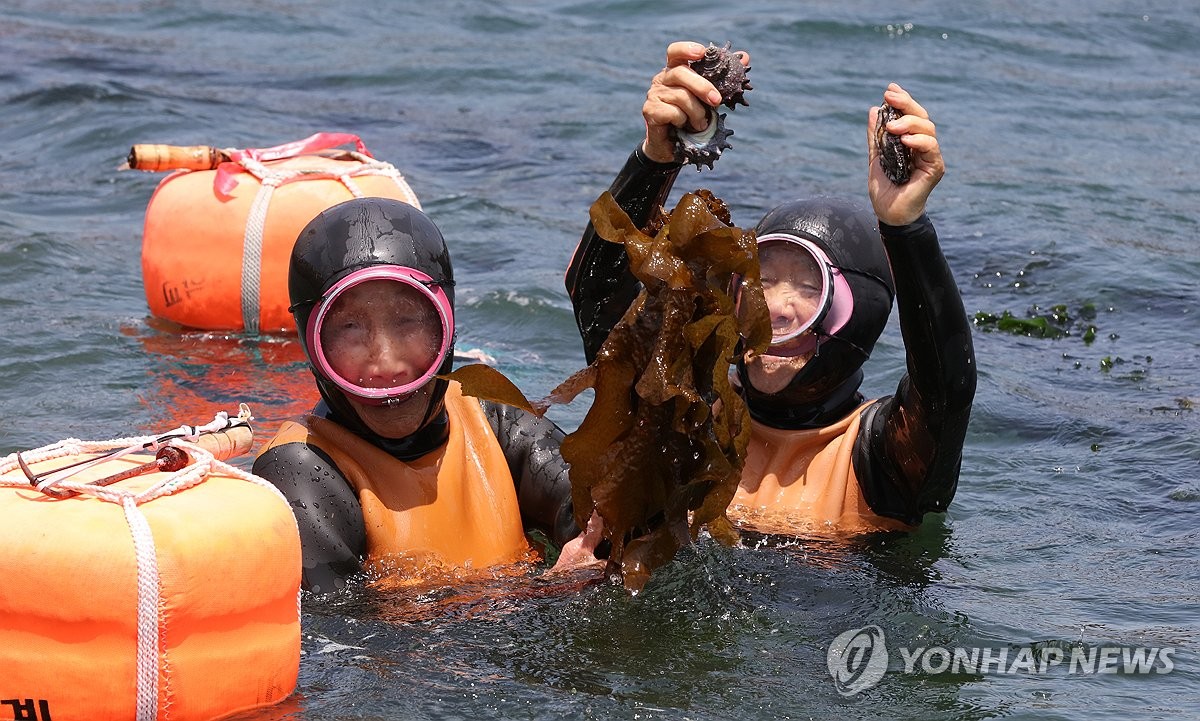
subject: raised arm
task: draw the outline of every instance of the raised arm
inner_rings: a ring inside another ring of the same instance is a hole
[[[942,253],[934,227],[925,212],[927,197],[946,172],[935,129],[925,110],[900,87],[892,83],[883,98],[904,115],[887,126],[913,153],[912,177],[906,184],[895,185],[883,174],[871,134],[878,109],[872,108],[868,121],[869,190],[895,280],[900,325],[906,351],[907,370],[894,395],[871,406],[864,416],[854,456],[854,466],[866,499],[876,513],[913,524],[918,523],[925,512],[945,510],[956,490],[965,436],[976,385],[976,371],[970,325],[956,284]]]
[[[708,109],[721,103],[721,95],[711,83],[692,70],[688,63],[704,57],[705,45],[693,42],[675,42],[668,47],[666,65],[652,80],[642,111],[646,132],[644,142],[629,158],[609,189],[618,204],[638,227],[645,227],[655,210],[665,203],[681,167],[675,159],[675,143],[671,129],[686,127],[702,131],[708,123]],[[611,330],[637,295],[638,283],[628,271],[628,260],[623,246],[609,243],[598,237],[589,223],[568,267],[565,280],[583,341],[587,362],[591,362]],[[741,61],[749,65],[749,54],[742,53]]]
[[[639,291],[639,283],[629,271],[627,254],[623,245],[608,242],[598,236],[589,222],[571,260],[565,279],[584,346],[586,361],[591,363],[611,330],[620,319]],[[609,189],[620,206],[638,227],[644,227],[655,209],[665,202],[681,166],[676,163],[657,163],[647,158],[639,147],[631,155]]]

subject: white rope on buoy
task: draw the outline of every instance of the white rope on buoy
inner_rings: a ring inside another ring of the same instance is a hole
[[[245,333],[257,335],[259,331],[260,299],[260,287],[263,239],[267,212],[275,189],[284,181],[279,175],[273,175],[259,179],[261,183],[248,215],[244,234],[241,285],[241,308]]]
[[[96,458],[37,476],[36,490],[49,494],[64,490],[100,495],[93,492],[101,487],[71,482],[70,478],[97,465],[140,452],[153,452],[177,440],[185,443],[184,448],[193,450],[193,456],[213,458],[207,450],[193,445],[202,435],[216,433],[239,426],[248,425],[253,418],[248,406],[242,402],[237,416],[231,419],[227,411],[216,413],[213,420],[203,425],[195,426],[183,425],[173,430],[158,435],[118,438],[105,441],[84,441],[74,438],[66,439],[41,448],[9,454],[0,463],[0,486],[27,487],[27,483],[20,480],[1,477],[19,468],[23,460],[27,464],[38,463],[63,457],[97,454]],[[121,503],[121,497],[108,495],[110,502]]]
[[[351,175],[380,175],[388,177],[397,185],[402,196],[402,201],[419,210],[422,209],[419,200],[403,176],[393,164],[377,160],[356,151],[348,151],[349,155],[362,164],[360,168],[352,171]]]
[[[356,176],[386,176],[398,186],[403,202],[421,210],[419,200],[398,170],[392,164],[376,160],[356,150],[343,153],[358,163],[357,167],[336,171],[325,168],[298,168],[274,170],[252,157],[243,157],[238,162],[245,170],[258,179],[261,184],[249,212],[244,233],[241,288],[242,301],[241,306],[244,331],[253,336],[259,334],[260,296],[262,249],[267,215],[274,190],[282,185],[299,180],[332,179],[341,182],[355,198],[364,198],[364,193],[351,179]]]
[[[384,163],[385,168],[381,168],[381,172],[392,179],[400,189],[406,203],[420,210],[422,209],[420,202],[403,176],[394,166]]]
[[[363,199],[364,195],[361,190],[353,180],[351,174],[347,173],[338,176],[338,180],[347,188],[354,198]]]
[[[137,721],[155,721],[158,708],[159,656],[161,625],[159,615],[160,595],[160,582],[155,541],[150,526],[133,497],[127,495],[122,503],[133,540],[137,571],[136,717]]]

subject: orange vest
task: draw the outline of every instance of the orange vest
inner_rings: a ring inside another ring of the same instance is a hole
[[[867,404],[833,425],[811,430],[781,430],[752,421],[752,431],[741,481],[728,510],[728,517],[737,524],[765,533],[829,532],[851,533],[875,530],[902,530],[911,528],[904,523],[874,514],[867,504],[854,472],[851,457],[859,429],[861,412]]]
[[[305,442],[326,451],[358,495],[365,521],[367,540],[367,569],[373,578],[394,583],[418,582],[431,572],[435,575],[466,569],[478,570],[532,559],[532,550],[525,537],[514,482],[504,454],[477,399],[463,396],[458,383],[450,382],[445,398],[450,428],[448,441],[439,449],[412,461],[401,461],[334,422],[308,415],[302,425],[288,421],[267,447],[290,442]]]

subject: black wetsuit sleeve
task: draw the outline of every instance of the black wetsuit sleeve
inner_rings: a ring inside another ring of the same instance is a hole
[[[344,586],[347,578],[362,571],[362,560],[366,554],[366,532],[360,504],[352,488],[329,456],[319,448],[302,442],[292,442],[266,449],[254,462],[253,472],[274,484],[288,500],[297,519],[302,547],[303,564],[302,587],[315,593],[329,592]]]
[[[854,468],[867,502],[875,513],[911,524],[919,523],[924,513],[944,511],[956,492],[965,436],[976,387],[976,371],[971,330],[956,283],[942,253],[932,222],[925,216],[906,226],[879,225],[894,276],[900,325],[906,351],[907,370],[894,395],[877,401],[864,412],[854,451]]]
[[[512,406],[490,401],[480,401],[505,456],[516,487],[519,507],[525,527],[538,529],[560,547],[581,532],[574,518],[568,465],[562,458],[560,448],[565,433],[553,422]]]
[[[571,299],[579,329],[583,340],[586,360],[591,363],[611,330],[615,326],[639,292],[639,283],[629,271],[627,254],[623,245],[606,241],[598,236],[593,226],[589,222],[572,258],[565,277],[566,288]],[[682,166],[676,163],[658,163],[646,157],[638,147],[629,158],[609,189],[617,203],[628,214],[635,227],[644,228],[656,210],[663,205]]]

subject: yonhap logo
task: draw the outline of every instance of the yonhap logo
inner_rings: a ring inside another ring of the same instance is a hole
[[[1140,675],[1172,673],[1176,667],[1174,647],[1133,647],[1117,645],[1089,645],[1079,642],[1064,645],[1060,642],[1036,642],[997,647],[933,646],[897,647],[903,668],[893,670],[911,675],[965,674],[970,675],[1041,675],[1059,672],[1070,674],[1109,674]],[[849,697],[878,685],[888,671],[889,657],[883,630],[875,624],[844,631],[832,641],[827,652],[827,666],[838,692]]]
[[[844,632],[834,639],[827,652],[827,666],[839,693],[848,697],[877,685],[887,671],[888,657],[883,630],[874,624]]]

